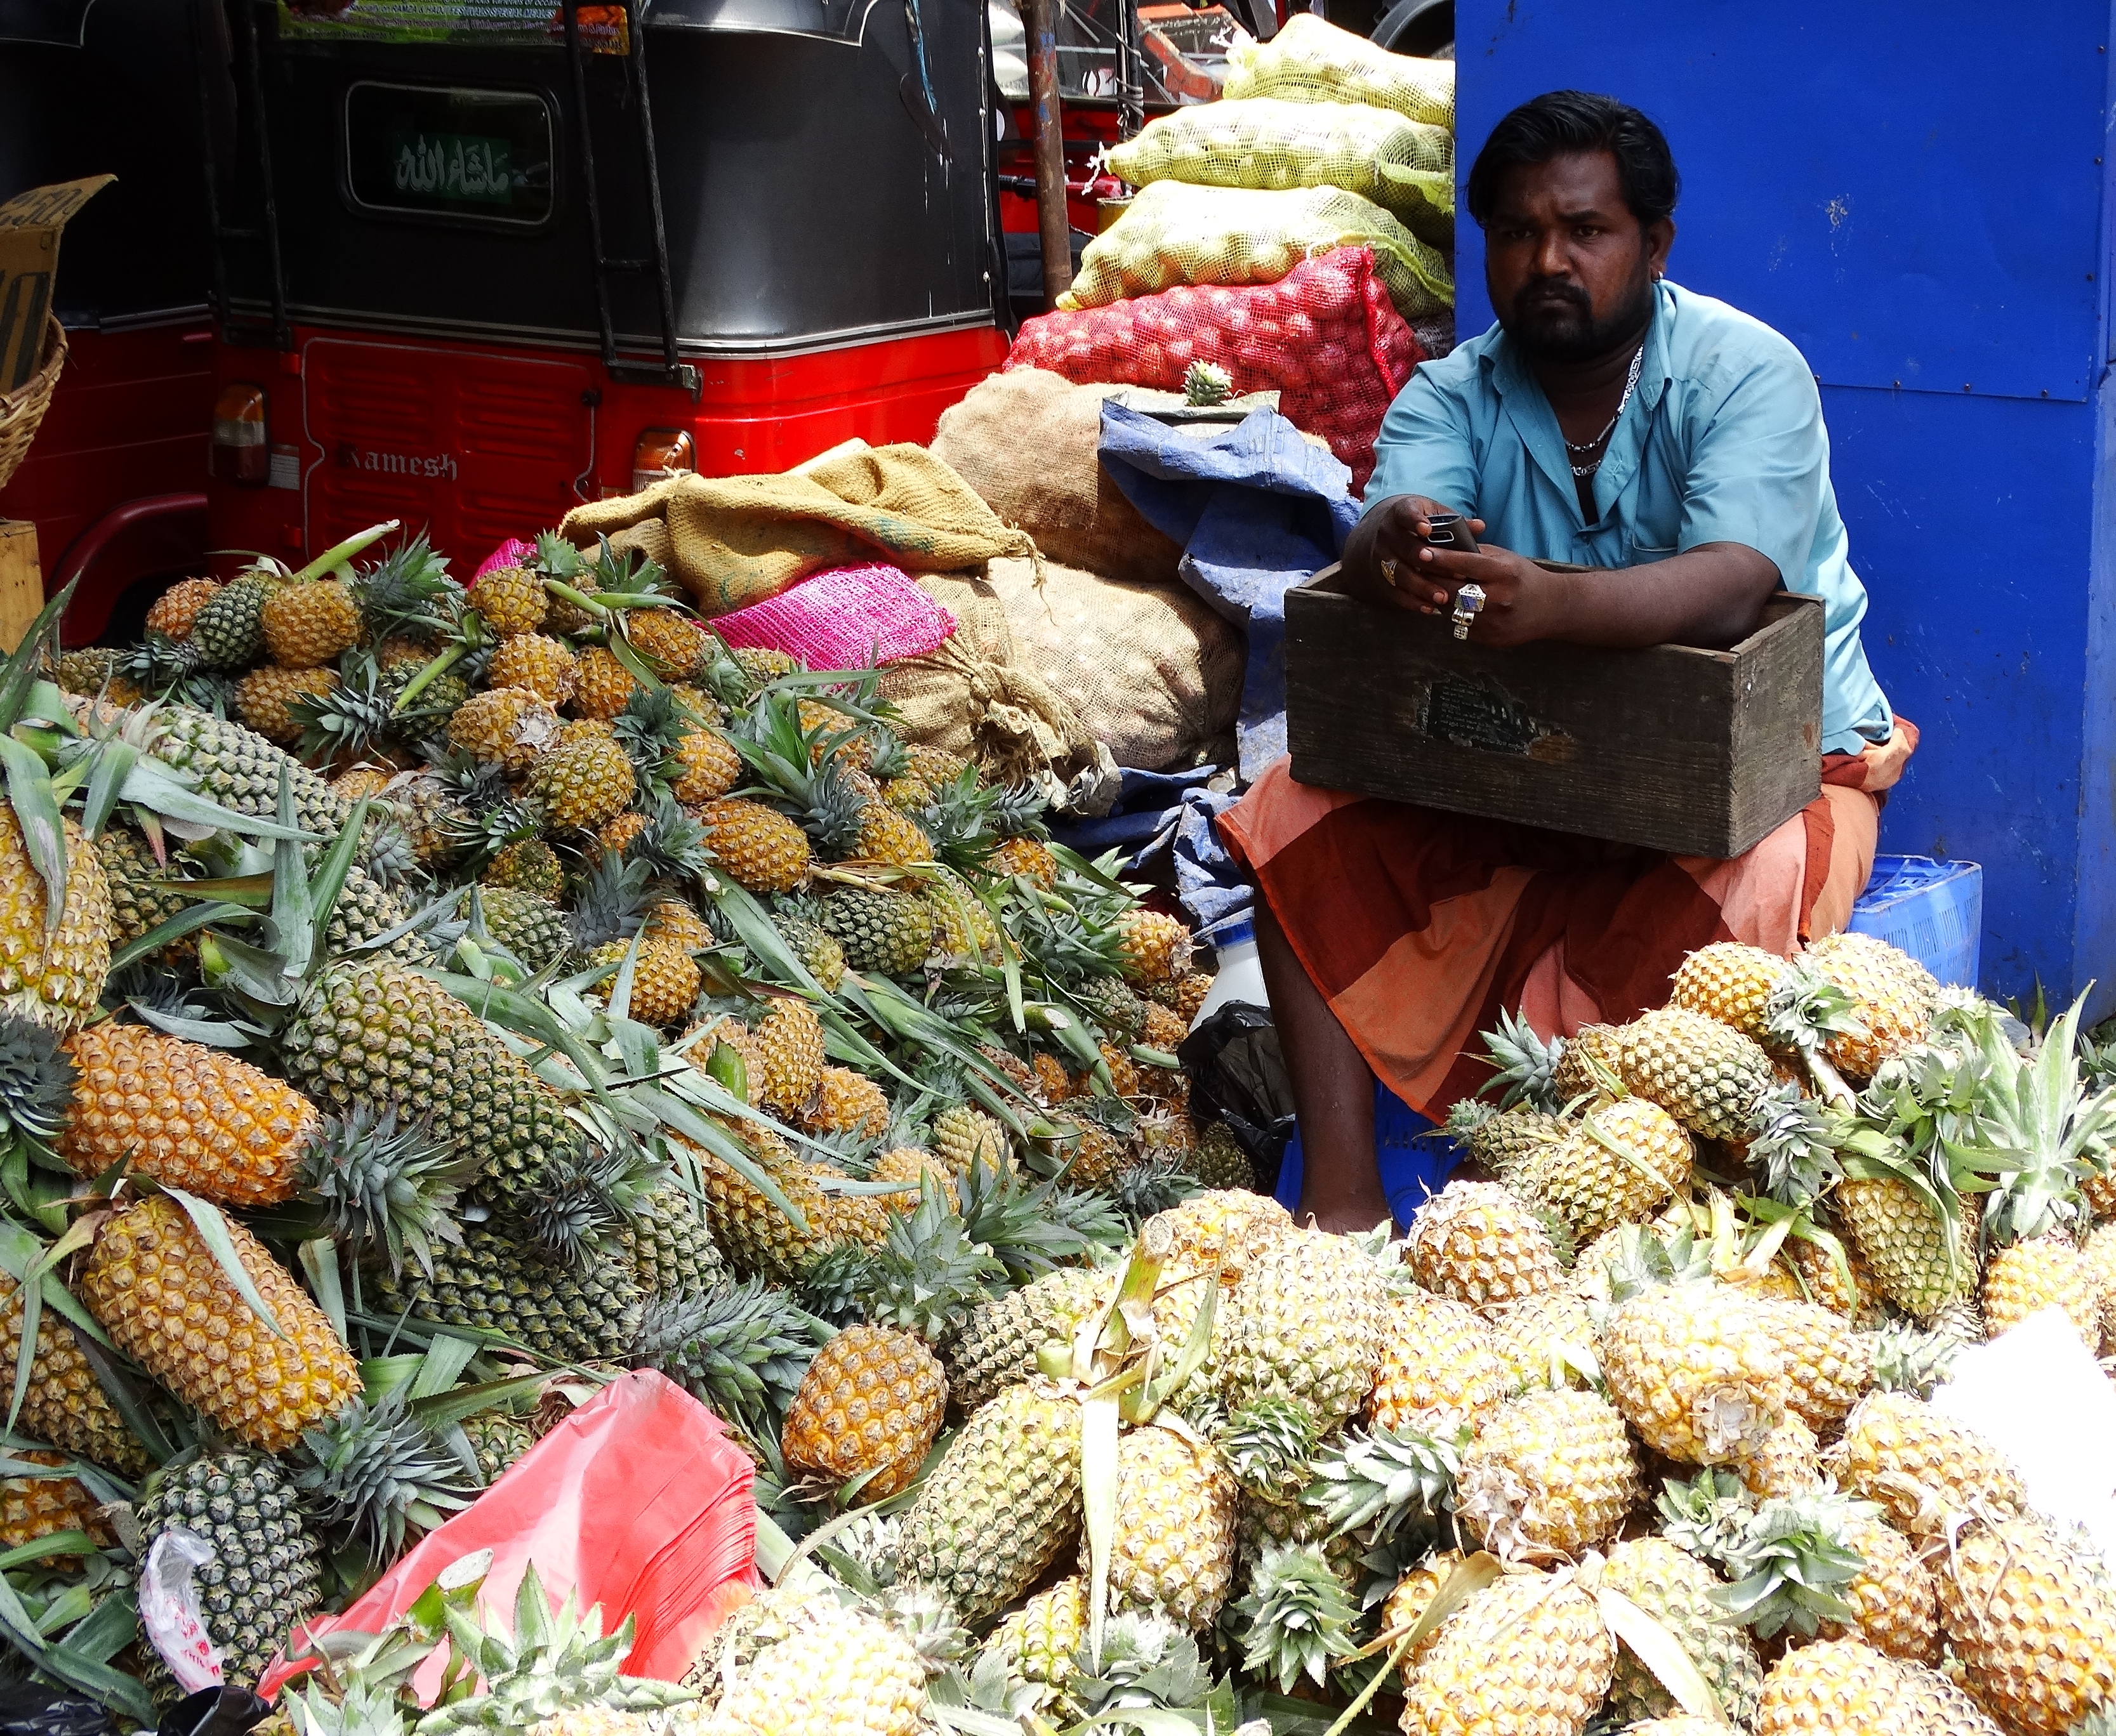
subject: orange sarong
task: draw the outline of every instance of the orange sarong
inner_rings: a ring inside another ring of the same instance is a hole
[[[1822,794],[1743,855],[1730,861],[1679,856],[1300,784],[1281,759],[1218,823],[1229,849],[1245,866],[1309,973],[1379,1079],[1405,1103],[1436,1122],[1490,1076],[1475,1034],[1494,1025],[1500,1008],[1520,1009],[1543,1037],[1572,1034],[1585,1022],[1621,1022],[1666,1001],[1669,978],[1687,953],[1711,942],[1738,939],[1788,957],[1802,939],[1842,930],[1872,868],[1880,806],[1917,745],[1916,728],[1899,718],[1888,743],[1824,758]]]

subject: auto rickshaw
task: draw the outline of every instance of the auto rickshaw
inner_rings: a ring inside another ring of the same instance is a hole
[[[295,558],[385,517],[423,530],[463,567],[505,540],[553,523],[575,503],[632,489],[671,471],[778,471],[855,436],[875,443],[930,439],[938,416],[1005,355],[1004,256],[994,209],[992,83],[982,0],[198,0],[202,78],[232,92],[233,120],[211,164],[218,307],[210,505],[214,545]]]

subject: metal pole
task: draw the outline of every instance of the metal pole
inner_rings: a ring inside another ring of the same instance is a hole
[[[1117,62],[1119,74],[1119,137],[1127,142],[1137,135],[1144,126],[1145,77],[1144,53],[1137,0],[1118,0],[1119,31]]]
[[[1028,0],[1030,90],[1034,130],[1036,183],[1046,301],[1050,305],[1071,285],[1072,275],[1056,28],[1057,10],[1063,0]]]

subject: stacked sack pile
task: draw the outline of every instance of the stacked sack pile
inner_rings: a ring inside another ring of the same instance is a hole
[[[1382,414],[1417,361],[1451,342],[1454,66],[1396,55],[1304,12],[1267,44],[1237,46],[1224,100],[1171,113],[1109,154],[1109,167],[1140,191],[1116,222],[1084,250],[1079,276],[1056,312],[1024,324],[1009,365],[1050,369],[1070,379],[1179,389],[1197,361],[1224,369],[1236,393],[1279,391],[1282,411],[1303,430],[1324,438],[1364,487]]]

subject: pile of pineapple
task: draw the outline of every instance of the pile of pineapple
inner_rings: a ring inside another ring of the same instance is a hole
[[[646,563],[556,540],[462,588],[423,543],[369,537],[294,573],[268,567],[171,591],[132,650],[54,654],[47,622],[0,678],[9,809],[0,819],[0,1282],[15,1374],[0,1511],[12,1662],[146,1720],[173,1688],[138,1640],[133,1585],[149,1551],[179,1525],[205,1541],[202,1612],[234,1679],[253,1679],[302,1618],[343,1605],[619,1368],[657,1368],[708,1404],[756,1462],[762,1590],[712,1637],[679,1693],[618,1674],[625,1637],[569,1611],[472,1619],[469,1570],[283,1705],[297,1736],[538,1727],[550,1736],[997,1736],[1106,1725],[1570,1736],[1607,1731],[2104,1736],[2116,1727],[2116,1591],[2091,1545],[2034,1512],[2003,1454],[1928,1401],[1964,1346],[2054,1307],[2094,1357],[2116,1349],[2116,1062],[2066,1013],[2038,1031],[1861,936],[1819,940],[1792,962],[1735,945],[1694,954],[1662,1010],[1550,1044],[1510,1017],[1490,1036],[1492,1088],[1448,1124],[1475,1164],[1396,1234],[1324,1235],[1263,1196],[1226,1128],[1196,1126],[1175,1049],[1208,987],[1182,925],[1046,837],[1042,796],[902,740],[871,673],[815,672],[723,645]],[[454,1698],[422,1713],[405,1684],[446,1643]]]

